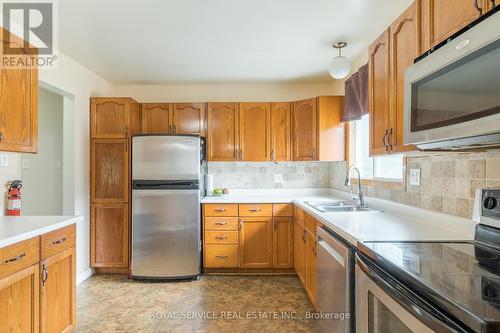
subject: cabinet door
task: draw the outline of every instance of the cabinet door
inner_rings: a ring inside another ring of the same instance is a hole
[[[390,80],[389,71],[389,63],[390,59],[389,54],[389,31],[387,30],[369,47],[369,102],[370,124],[370,155],[377,155],[389,153],[388,145],[385,143],[388,135],[389,121],[389,109],[390,105],[389,98],[389,84]]]
[[[95,139],[91,141],[91,202],[98,203],[128,202],[129,190],[129,164],[128,139]]]
[[[145,134],[167,134],[173,132],[171,123],[170,118],[170,104],[149,103],[141,104],[141,111],[142,133]]]
[[[27,152],[37,152],[38,134],[38,70],[34,68],[0,68],[0,151]],[[15,36],[11,34],[10,39],[11,43],[16,44],[22,49],[23,41]],[[0,39],[2,43],[1,53],[8,41],[4,40],[4,34],[9,32],[0,28]],[[19,55],[21,59],[30,55]]]
[[[171,117],[172,125],[172,132],[178,134],[192,134],[196,135],[205,136],[205,120],[205,104],[201,103],[177,103],[172,105]]]
[[[37,262],[36,264],[26,268],[18,272],[1,279],[0,280],[0,332],[25,333],[34,333],[39,332],[39,266]]]
[[[496,6],[500,4],[500,0],[488,1],[484,0],[482,1],[486,1],[486,6],[488,11],[492,9]]]
[[[317,247],[316,237],[311,234],[312,233],[307,232],[305,249],[306,263],[306,290],[314,307],[316,307],[317,291],[317,252],[316,245]]]
[[[290,161],[291,157],[291,119],[291,103],[271,103],[270,118],[271,153],[270,154],[271,161]]]
[[[294,250],[294,263],[295,269],[300,280],[304,286],[306,282],[305,267],[305,254],[306,232],[304,226],[295,220],[294,227],[294,244],[293,242]]]
[[[130,106],[133,100],[126,98],[91,98],[91,138],[127,138],[129,135],[130,111]]]
[[[473,21],[480,16],[480,12],[475,8],[473,0],[419,0],[418,4],[419,6],[422,19],[421,26],[421,35],[423,51],[425,51],[445,40],[453,34]],[[478,6],[483,9],[483,12],[487,11],[487,0],[477,0]]]
[[[239,236],[240,246],[240,268],[271,268],[273,263],[272,245],[273,233],[271,217],[256,217],[252,218],[240,218],[240,232]]]
[[[239,132],[240,154],[240,160],[247,161],[270,161],[270,131],[269,127],[270,105],[269,103],[240,103],[239,110]]]
[[[317,132],[317,124],[318,120],[317,109],[317,102],[316,98],[294,102],[293,107],[293,120],[292,118],[293,125],[292,134],[293,138],[292,143],[292,159],[295,161],[308,161],[317,160],[317,143],[318,139]]]
[[[282,268],[292,268],[294,263],[293,262],[293,241],[294,237],[293,232],[293,218],[289,217],[281,217],[273,219],[273,267],[281,269]]]
[[[92,267],[116,267],[127,268],[129,260],[129,224],[128,205],[125,204],[121,205],[91,205],[91,263]]]
[[[239,145],[238,124],[238,103],[208,103],[207,110],[207,157],[209,161],[234,161],[238,160]]]
[[[75,256],[77,250],[73,247],[57,254],[41,262],[41,286],[40,309],[40,328],[41,333],[49,333],[70,332],[76,325],[76,263]]]
[[[419,29],[417,12],[415,2],[390,26],[390,43],[391,51],[390,55],[391,71],[391,111],[389,131],[387,141],[392,151],[399,152],[417,149],[413,146],[404,146],[404,71],[414,63],[414,59],[420,54],[420,42],[418,38],[418,29]]]

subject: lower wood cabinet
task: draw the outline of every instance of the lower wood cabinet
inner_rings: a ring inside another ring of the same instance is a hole
[[[294,264],[295,270],[299,278],[304,286],[306,282],[306,231],[304,226],[300,220],[295,217],[294,231]]]
[[[208,268],[237,268],[239,265],[239,249],[238,245],[206,245],[204,251],[204,266]]]
[[[305,253],[305,262],[306,280],[305,287],[311,301],[314,307],[316,306],[317,292],[317,252],[316,247],[317,245],[316,236],[315,236],[309,232],[306,232]]]
[[[273,268],[293,268],[293,217],[273,217]]]
[[[240,268],[271,268],[273,264],[273,238],[272,217],[248,217],[244,218],[240,218]]]
[[[128,268],[129,260],[129,208],[128,204],[93,204],[91,207],[91,246],[90,250],[91,256],[91,267]]]

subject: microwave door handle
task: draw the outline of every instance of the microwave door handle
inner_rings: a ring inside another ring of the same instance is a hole
[[[437,333],[453,332],[466,333],[469,331],[427,302],[396,280],[387,276],[382,276],[375,270],[366,263],[365,259],[356,254],[356,263],[361,270],[378,286],[403,308],[420,321]]]

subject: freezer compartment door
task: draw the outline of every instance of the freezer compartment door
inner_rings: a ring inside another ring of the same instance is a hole
[[[132,276],[140,278],[178,278],[194,276],[200,274],[201,260],[200,195],[198,190],[133,190],[132,195],[132,260],[131,264]]]
[[[133,137],[132,142],[132,179],[137,180],[197,180],[200,176],[200,161],[201,157],[200,138],[193,136],[173,136],[165,135],[163,136],[143,136]]]

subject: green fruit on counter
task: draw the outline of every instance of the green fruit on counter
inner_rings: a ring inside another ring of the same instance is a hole
[[[213,194],[219,195],[223,194],[223,190],[219,188],[213,190]]]

